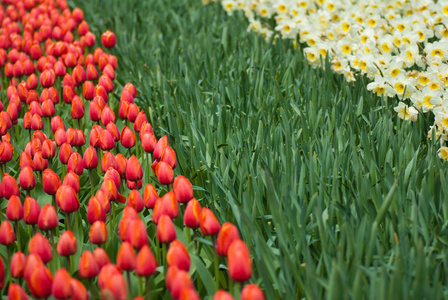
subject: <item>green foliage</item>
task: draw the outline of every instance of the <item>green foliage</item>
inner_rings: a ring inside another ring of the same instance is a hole
[[[380,99],[365,91],[366,81],[360,78],[353,85],[332,74],[331,70],[311,69],[302,55],[289,41],[277,40],[275,44],[265,42],[261,36],[246,32],[248,23],[242,15],[227,16],[218,4],[203,6],[200,1],[174,0],[125,1],[111,0],[78,1],[71,1],[82,8],[98,41],[101,33],[108,29],[117,33],[117,47],[113,51],[119,62],[115,84],[122,85],[131,81],[139,90],[137,101],[146,108],[157,137],[166,135],[177,154],[179,168],[174,171],[189,178],[195,187],[195,194],[201,204],[212,208],[221,222],[230,221],[237,225],[252,254],[254,271],[253,281],[262,286],[268,299],[441,299],[447,297],[448,255],[448,191],[446,165],[437,158],[437,146],[426,139],[426,131],[431,121],[420,118],[418,122],[410,124],[397,118],[393,110],[396,99]],[[210,279],[201,272],[207,266],[195,255],[192,263],[205,284]]]

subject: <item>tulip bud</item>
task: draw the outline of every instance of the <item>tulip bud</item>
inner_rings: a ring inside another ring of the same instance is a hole
[[[249,251],[246,245],[243,241],[239,240],[234,240],[229,246],[227,254],[229,275],[234,281],[243,282],[249,280],[251,276],[252,268],[252,263]]]
[[[83,284],[78,280],[73,278],[70,279],[70,283],[72,294],[72,295],[71,299],[86,300],[90,299],[89,298],[89,296],[87,290]]]
[[[142,141],[142,147],[144,151],[149,153],[153,152],[157,143],[157,139],[156,138],[153,134],[149,133],[145,133],[142,137],[141,139]]]
[[[117,167],[114,155],[108,151],[106,151],[103,156],[101,163],[101,169],[103,173],[107,173],[105,172],[110,168],[116,169]]]
[[[6,142],[1,143],[0,148],[0,163],[2,163],[3,164],[8,162],[11,161],[14,150],[14,148],[9,142],[5,141]]]
[[[42,265],[32,271],[30,278],[27,281],[27,285],[34,297],[39,298],[48,298],[51,294],[52,284],[53,278],[51,273],[49,269]]]
[[[91,243],[93,244],[100,245],[106,242],[107,238],[107,229],[105,223],[102,221],[95,221],[92,225],[90,231],[89,238]]]
[[[181,300],[200,300],[200,298],[196,291],[195,292],[194,288],[186,288],[181,291],[178,299]]]
[[[86,80],[86,73],[84,69],[81,65],[77,65],[73,70],[72,75],[76,85],[79,85],[85,82]]]
[[[192,185],[189,180],[185,177],[181,175],[180,175],[175,178],[173,185],[173,191],[176,197],[176,198],[179,203],[185,203],[192,199],[193,197],[193,189]]]
[[[113,137],[111,133],[108,131],[104,129],[103,128],[100,132],[99,138],[99,142],[98,142],[100,147],[103,151],[106,150],[110,150],[114,148],[115,146],[115,142]]]
[[[38,220],[38,228],[43,231],[55,229],[58,225],[59,222],[56,210],[55,209],[52,205],[47,203],[43,207],[40,213]]]
[[[79,204],[78,196],[75,191],[71,186],[70,186],[63,185],[58,188],[56,195],[56,201],[61,210],[65,212],[70,213],[77,211],[80,207],[80,202]]]
[[[71,107],[71,117],[74,119],[80,119],[84,117],[85,111],[84,104],[82,100],[82,99],[77,96],[75,96],[72,98]]]
[[[52,258],[52,252],[51,247],[49,242],[42,234],[38,233],[36,233],[30,240],[28,245],[28,249],[30,254],[37,254],[41,259],[43,263],[45,263],[49,262]]]
[[[25,166],[21,171],[19,175],[19,183],[22,189],[25,190],[32,190],[35,186],[36,185],[36,181],[32,168],[28,166]]]
[[[96,102],[92,101],[89,104],[89,116],[92,122],[97,122],[99,121],[101,117],[101,113],[102,111],[100,107]]]
[[[8,291],[8,300],[27,300],[29,299],[28,296],[20,285],[15,283],[11,283],[9,286]]]
[[[49,194],[50,195],[54,195],[61,184],[61,180],[57,174],[53,171],[50,169],[45,169],[43,173],[42,180],[43,190],[44,188],[45,193]]]
[[[168,139],[166,135],[159,139],[156,145],[154,150],[153,155],[155,159],[159,159],[162,157],[163,153],[168,146]]]
[[[29,280],[32,274],[32,273],[37,267],[45,265],[44,264],[39,255],[35,254],[29,254],[26,261],[25,265],[24,274],[24,278],[25,280]]]
[[[141,212],[143,210],[144,206],[143,200],[138,190],[134,189],[130,192],[130,193],[128,197],[128,201],[127,205],[129,205],[133,207],[137,212]]]
[[[176,157],[176,153],[175,152],[172,148],[168,146],[165,150],[161,158],[161,162],[165,162],[170,165],[172,169],[175,169],[177,165]]]
[[[24,215],[23,219],[25,223],[25,224],[34,225],[38,223],[38,219],[40,215],[41,210],[39,205],[35,199],[30,197],[26,197],[24,204]]]
[[[124,177],[126,173],[126,170],[127,162],[124,156],[120,153],[118,153],[115,157],[115,161],[117,165],[116,169],[118,173],[119,173],[121,177]]]
[[[58,242],[57,247],[57,251],[60,256],[70,256],[76,253],[77,249],[77,242],[75,237],[73,233],[72,232],[67,230],[63,232]]]
[[[143,195],[144,204],[146,208],[150,209],[154,208],[154,206],[158,198],[159,198],[156,190],[155,187],[148,183],[145,187]]]
[[[198,201],[194,198],[188,202],[188,203],[185,210],[184,218],[184,222],[187,227],[192,228],[197,228],[200,226],[200,222],[201,212],[202,209]]]
[[[230,245],[233,241],[240,238],[238,231],[238,230],[235,225],[229,222],[225,222],[222,226],[218,235],[217,240],[216,247],[217,245],[217,253],[221,256],[227,256],[227,252]]]
[[[242,300],[265,300],[265,297],[263,292],[257,285],[253,284],[247,284],[242,290],[240,298]]]
[[[68,272],[65,268],[61,268],[56,272],[53,280],[52,289],[52,294],[54,298],[59,299],[66,299],[71,297],[72,295],[72,290],[70,282],[71,278],[70,274]]]
[[[172,298],[174,299],[178,299],[182,290],[185,289],[190,289],[194,288],[193,283],[188,273],[189,272],[187,272],[183,270],[179,270],[175,276],[174,281],[171,285],[170,293]]]
[[[116,261],[117,261],[116,265],[122,269],[126,271],[131,271],[135,269],[136,263],[136,256],[133,248],[131,244],[127,242],[123,242],[120,247],[118,252]]]
[[[62,164],[67,164],[73,152],[71,145],[65,142],[60,146],[59,153],[59,158]]]
[[[220,229],[220,224],[215,215],[211,210],[207,208],[203,208],[201,211],[201,219],[200,226],[201,232],[205,235],[214,235],[218,233]]]
[[[90,146],[85,150],[83,160],[83,164],[84,168],[89,169],[93,169],[97,167],[98,165],[98,159],[96,151],[94,148],[95,147]]]
[[[90,81],[86,81],[84,82],[83,91],[83,95],[84,99],[89,100],[93,100],[95,96],[95,89],[94,84]]]
[[[25,254],[19,251],[19,252],[14,253],[11,260],[10,271],[12,277],[15,278],[21,278],[24,276],[24,272],[25,268],[26,258]]]
[[[148,244],[148,237],[145,223],[141,220],[137,218],[129,221],[129,227],[126,231],[126,238],[125,240],[130,243],[134,248],[139,249],[144,246]]]
[[[4,173],[2,183],[2,189],[4,198],[9,199],[12,195],[16,195],[19,196],[20,194],[19,188],[17,182],[13,177],[6,173]]]
[[[84,251],[80,259],[79,263],[79,267],[78,271],[81,278],[92,278],[98,275],[99,272],[99,268],[93,255],[90,251]]]
[[[153,211],[153,221],[156,225],[157,224],[159,219],[162,215],[168,215],[171,219],[175,219],[179,214],[179,205],[177,201],[175,199],[174,193],[172,192],[167,192],[163,197],[158,199],[155,204]]]
[[[5,245],[9,245],[14,243],[15,241],[15,234],[13,229],[11,225],[8,221],[4,220],[0,226],[0,244]]]
[[[65,177],[63,181],[62,185],[72,187],[76,193],[78,193],[80,189],[80,187],[79,176],[72,171],[70,171]]]
[[[112,109],[108,106],[107,105],[102,109],[101,116],[101,121],[104,126],[107,126],[110,122],[114,123],[115,121],[115,114]]]
[[[99,247],[98,247],[94,250],[93,254],[99,268],[101,270],[103,266],[111,262],[106,252],[103,248]]]
[[[23,207],[21,201],[19,197],[15,195],[12,195],[9,199],[6,211],[6,215],[9,221],[18,221],[22,219],[23,217],[24,212]]]
[[[160,183],[164,185],[168,185],[172,183],[173,182],[174,176],[172,168],[168,163],[161,161],[157,164],[157,165],[155,169],[155,174],[157,177]]]
[[[106,214],[101,203],[95,197],[91,197],[88,204],[87,214],[87,218],[89,223],[92,224],[96,221],[101,221],[105,222],[106,220]]]
[[[172,265],[176,266],[179,270],[183,270],[188,272],[191,263],[189,254],[184,244],[178,240],[174,240],[170,245],[170,246],[167,253],[167,262],[168,266],[172,266]]]
[[[155,272],[158,265],[156,260],[153,254],[148,245],[144,245],[140,250],[138,253],[136,260],[136,267],[135,271],[137,276],[147,277],[153,275]]]
[[[102,43],[105,48],[113,48],[116,44],[116,39],[115,35],[112,31],[108,30],[102,34],[101,39]]]
[[[133,155],[128,159],[126,167],[126,178],[131,181],[137,181],[143,178],[143,171],[140,163],[138,159],[135,155]]]
[[[135,144],[136,140],[134,132],[129,128],[130,127],[125,126],[122,131],[121,134],[121,138],[120,140],[123,147],[128,148],[128,149],[133,147]]]
[[[159,219],[157,226],[157,236],[158,240],[162,243],[170,243],[176,239],[176,231],[173,223],[170,217],[166,215],[162,215]]]
[[[229,293],[223,290],[218,290],[213,297],[213,299],[211,300],[235,300],[233,296]]]
[[[67,172],[68,172],[72,171],[78,175],[80,175],[83,173],[84,169],[83,164],[83,160],[81,156],[78,152],[73,152],[70,156],[70,157],[67,164]],[[92,161],[92,165],[94,163],[93,159]]]

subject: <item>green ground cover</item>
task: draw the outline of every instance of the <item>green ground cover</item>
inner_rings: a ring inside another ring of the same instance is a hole
[[[92,31],[98,36],[108,28],[117,34],[118,45],[113,51],[119,62],[115,84],[122,85],[130,81],[140,90],[136,102],[146,108],[157,137],[167,134],[178,159],[178,168],[174,173],[187,176],[196,187],[196,198],[214,211],[221,222],[231,221],[238,225],[242,237],[249,247],[253,258],[253,281],[264,289],[267,299],[442,299],[448,295],[448,202],[447,165],[439,160],[436,152],[438,147],[426,139],[426,130],[433,121],[420,118],[418,122],[410,124],[399,119],[393,109],[399,102],[395,99],[378,99],[365,90],[366,83],[362,78],[352,85],[328,71],[310,69],[300,51],[294,50],[290,42],[279,40],[274,44],[265,42],[263,38],[246,30],[248,23],[242,15],[227,16],[218,4],[203,6],[200,1],[183,0],[161,1],[78,0],[69,2],[83,9]]]

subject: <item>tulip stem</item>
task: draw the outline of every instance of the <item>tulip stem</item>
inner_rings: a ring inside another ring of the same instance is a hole
[[[71,261],[70,256],[66,256],[67,265],[67,269],[70,273],[70,275],[72,274],[71,263]]]
[[[187,238],[188,244],[192,243],[191,242],[191,237],[190,228],[188,227],[184,227],[186,228]]]
[[[218,255],[216,249],[216,238],[212,236],[213,246],[214,259],[215,277],[216,289],[218,292],[219,288],[219,272]]]
[[[197,253],[198,248],[197,241],[196,236],[197,238],[197,234],[195,229],[193,229],[193,237],[195,250]]]
[[[18,251],[21,252],[20,234],[20,230],[18,220],[16,220],[15,223],[16,231],[17,241],[18,247]]]
[[[83,131],[82,124],[82,120],[80,117],[78,120],[78,128],[82,131]]]
[[[71,227],[70,216],[68,212],[65,212],[66,217],[66,221],[65,226],[66,226],[66,230],[70,230],[71,232]]]
[[[151,182],[150,181],[150,167],[148,158],[148,154],[149,153],[145,152],[145,156],[147,171],[147,183]]]
[[[90,180],[91,188],[91,193],[92,197],[96,196],[94,194],[94,189],[93,185],[94,187],[93,180],[93,173],[92,169],[89,169]]]
[[[135,146],[136,150],[136,154],[137,158],[139,158],[139,154],[138,143],[138,138],[137,136]]]
[[[90,297],[91,299],[95,299],[94,295],[93,292],[94,294],[93,284],[93,280],[89,280],[90,293]]]
[[[50,238],[52,250],[52,258],[50,262],[50,265],[52,273],[54,274],[54,273],[57,268],[57,265],[55,269],[55,265],[56,261],[55,246],[53,232],[54,231],[50,230]]]
[[[56,196],[54,193],[52,196],[52,204],[55,209],[57,208],[56,203]]]
[[[157,259],[158,263],[164,263],[162,262],[161,261],[161,255],[160,244],[158,239],[156,236],[156,243],[157,253],[156,251]]]
[[[32,138],[31,129],[27,130],[29,131],[29,138],[30,142],[32,142]]]
[[[163,243],[162,246],[163,250],[162,248],[162,251],[163,260],[164,272],[166,276],[167,270],[166,255],[166,243]]]
[[[132,288],[131,284],[130,271],[125,272],[127,273],[128,290],[129,291],[128,296],[128,298],[129,300],[132,299]]]
[[[147,277],[145,278],[146,284],[146,292],[147,300],[151,300],[151,296],[150,285],[149,277]]]
[[[115,206],[114,201],[111,201],[110,205],[111,204],[112,215],[113,221],[112,225],[112,229],[115,229],[115,222],[116,218],[115,213]],[[112,232],[114,231],[111,231],[110,235],[111,234],[112,237]]]

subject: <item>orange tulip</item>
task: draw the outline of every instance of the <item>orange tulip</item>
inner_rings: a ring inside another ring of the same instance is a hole
[[[179,214],[179,205],[175,198],[174,193],[172,192],[167,192],[163,197],[158,199],[155,204],[153,211],[153,221],[156,225],[157,224],[159,219],[162,215],[168,215],[171,219],[175,219]]]
[[[27,300],[29,299],[27,295],[23,289],[20,285],[15,283],[11,283],[9,286],[8,291],[8,300]]]
[[[119,173],[114,169],[112,168],[108,168],[105,173],[103,181],[110,180],[112,180],[117,188],[120,187],[121,182],[121,178]]]
[[[195,292],[194,288],[186,288],[181,291],[178,299],[181,300],[200,300],[200,298],[196,291]]]
[[[169,267],[166,273],[165,280],[166,289],[171,290],[171,286],[173,285],[174,281],[174,280],[176,276],[179,271],[179,269],[175,266],[174,265]]]
[[[120,153],[118,153],[115,157],[116,165],[117,163],[117,167],[116,169],[118,173],[119,173],[121,177],[124,177],[126,173],[126,170],[127,162],[124,156]]]
[[[72,295],[72,290],[70,282],[71,278],[70,274],[68,272],[65,268],[60,268],[55,274],[53,279],[52,290],[52,294],[54,298],[59,299],[66,299],[71,297]]]
[[[120,247],[117,256],[116,261],[117,266],[126,271],[131,271],[135,269],[136,265],[136,256],[133,248],[131,244],[127,242],[123,242]]]
[[[55,229],[58,225],[59,222],[56,210],[55,209],[52,205],[47,203],[43,207],[39,215],[38,222],[38,228],[43,231]]]
[[[107,238],[107,231],[106,224],[102,221],[97,221],[92,224],[90,231],[89,238],[91,243],[93,244],[100,245],[106,242]]]
[[[83,284],[78,280],[73,278],[70,279],[70,283],[72,294],[72,295],[71,299],[84,300],[88,300],[89,298],[89,296],[87,290]]]
[[[161,161],[156,165],[155,172],[155,174],[157,177],[160,183],[164,185],[168,185],[172,183],[174,178],[173,169],[168,163]]]
[[[94,250],[93,255],[94,257],[100,270],[101,270],[103,266],[111,262],[106,252],[103,248],[98,247]]]
[[[98,159],[96,149],[95,151],[94,147],[90,146],[85,150],[83,160],[83,167],[87,169],[93,169],[97,167],[98,165]]]
[[[148,245],[144,245],[140,250],[136,258],[136,266],[135,271],[138,276],[146,277],[150,276],[154,274],[158,265],[156,260],[153,254]]]
[[[214,235],[218,233],[220,229],[220,224],[215,215],[211,210],[207,208],[203,208],[201,211],[201,217],[200,226],[201,232],[205,235]]]
[[[217,246],[217,253],[221,256],[227,256],[227,252],[230,245],[233,241],[240,238],[238,231],[238,230],[235,225],[229,222],[225,222],[222,226],[219,232],[217,239],[216,248]]]
[[[26,166],[30,166],[34,171],[34,165],[33,161],[30,156],[29,154],[24,151],[23,151],[20,156],[20,161],[19,166],[20,164],[20,169],[22,169]]]
[[[52,258],[52,250],[49,242],[43,235],[38,232],[31,238],[28,245],[28,249],[30,254],[37,254],[41,259],[43,263],[45,263],[49,262]]]
[[[87,214],[87,218],[89,223],[92,224],[97,221],[101,221],[105,222],[106,220],[106,213],[101,203],[94,197],[90,197],[90,199],[88,205]]]
[[[79,266],[78,270],[80,278],[92,278],[98,275],[99,271],[99,268],[93,255],[90,251],[84,251],[79,261]]]
[[[234,300],[234,297],[229,293],[223,290],[218,290],[213,297],[212,300]]]
[[[134,132],[128,127],[126,125],[121,132],[121,136],[120,140],[123,147],[128,148],[128,149],[133,147],[135,144],[136,140]]]
[[[184,219],[184,223],[187,227],[192,228],[197,228],[200,226],[200,222],[201,212],[202,209],[198,201],[194,198],[188,202],[188,203],[185,210]]]
[[[185,203],[192,199],[194,197],[193,193],[193,189],[192,185],[189,180],[185,177],[181,175],[180,175],[175,178],[173,185],[173,191],[176,197],[176,198],[179,203]]]
[[[157,236],[158,240],[162,243],[170,243],[176,239],[176,231],[173,223],[170,217],[166,215],[162,215],[159,219],[158,221],[157,228]]]
[[[116,169],[117,167],[116,160],[115,162],[115,157],[111,152],[107,151],[106,151],[103,156],[101,163],[101,169],[103,173],[107,173],[105,172],[110,168]]]
[[[2,185],[2,189],[4,198],[9,199],[12,195],[16,195],[19,196],[20,194],[19,188],[17,182],[15,178],[10,175],[6,173],[3,176]]]
[[[239,240],[234,240],[230,245],[228,249],[227,257],[228,261],[228,268],[230,277],[235,281],[242,282],[249,280],[251,276],[252,268],[252,263],[249,251],[246,245],[243,241]]]
[[[72,171],[78,175],[81,175],[83,172],[84,171],[83,160],[81,156],[78,152],[73,152],[70,156],[70,157],[67,164],[67,172],[68,172]]]
[[[72,232],[67,230],[63,232],[58,242],[57,249],[58,254],[61,256],[69,256],[75,254],[77,250],[77,242],[75,237],[73,233]]]
[[[27,224],[34,225],[38,223],[38,221],[40,213],[40,207],[38,203],[35,199],[27,196],[24,202],[24,215],[23,219],[26,225]]]
[[[175,276],[174,279],[173,283],[171,285],[170,293],[172,298],[174,299],[178,299],[182,290],[185,289],[190,289],[194,288],[193,283],[188,273],[189,272],[187,272],[183,270],[179,270]]]
[[[143,178],[143,171],[140,163],[138,159],[135,155],[132,155],[128,160],[126,166],[126,178],[131,181],[137,181]]]
[[[265,300],[265,297],[263,292],[257,285],[253,284],[247,284],[242,290],[240,298],[242,300]]]
[[[168,146],[168,139],[166,135],[159,139],[156,145],[154,150],[153,155],[155,159],[159,159],[162,157],[163,153]]]
[[[142,198],[138,190],[134,189],[132,189],[128,197],[128,200],[127,205],[132,206],[138,213],[142,211],[144,207],[144,203]]]
[[[167,260],[168,266],[172,266],[173,265],[180,269],[188,272],[191,263],[189,254],[184,244],[178,240],[174,240],[170,245],[170,246],[167,253]]]

